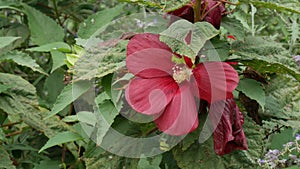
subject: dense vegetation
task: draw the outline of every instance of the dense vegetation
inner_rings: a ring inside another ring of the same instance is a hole
[[[240,0],[222,1],[225,5],[227,13],[222,18],[220,30],[205,22],[190,23],[180,20],[172,28],[165,13],[175,10],[189,3],[191,0],[110,0],[0,0],[0,168],[14,169],[75,168],[131,168],[147,169],[204,168],[298,168],[300,162],[300,116],[300,2],[296,0]],[[162,153],[151,152],[153,156],[141,153],[143,148],[138,147],[139,143],[113,134],[112,129],[132,138],[148,138],[162,133],[157,128],[153,122],[139,123],[148,117],[136,114],[127,104],[124,94],[128,81],[134,76],[126,71],[126,48],[134,33],[148,32],[170,36],[160,39],[172,49],[195,60],[192,55],[196,56],[203,46],[208,49],[213,46],[214,50],[201,51],[209,58],[203,58],[212,61],[224,61],[232,63],[239,76],[239,85],[233,93],[236,102],[244,116],[243,128],[248,144],[248,150],[238,150],[219,157],[214,151],[214,138],[210,137],[203,143],[199,143],[201,130],[207,119],[207,113],[199,113],[199,126],[195,131],[180,139],[164,135],[156,141]],[[183,25],[189,30],[200,29],[194,33],[202,39],[192,47],[167,38],[175,38],[184,31],[188,35],[188,30],[181,30]],[[119,144],[120,151],[109,147]],[[202,38],[201,32],[212,36]]]

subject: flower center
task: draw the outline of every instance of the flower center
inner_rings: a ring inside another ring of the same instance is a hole
[[[177,65],[176,65],[172,68],[173,72],[173,79],[179,84],[184,81],[186,80],[190,80],[190,76],[192,73],[192,72],[189,68],[185,67],[186,66],[181,67]]]

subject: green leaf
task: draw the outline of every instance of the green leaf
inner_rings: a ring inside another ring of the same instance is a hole
[[[0,55],[0,61],[12,61],[19,65],[31,68],[34,71],[47,75],[47,73],[37,64],[35,60],[31,58],[31,56],[25,53],[16,51],[11,51],[13,52],[9,52],[3,55]]]
[[[73,131],[71,127],[62,121],[56,116],[50,118],[44,121],[44,117],[49,114],[49,111],[40,107],[37,99],[36,90],[34,86],[24,79],[19,76],[4,73],[0,73],[0,83],[12,87],[8,89],[5,95],[1,95],[0,100],[0,110],[8,114],[8,118],[12,123],[17,122],[21,120],[31,127],[38,131],[42,132],[46,137],[51,138],[59,132],[68,131]],[[68,150],[72,153],[74,157],[77,157],[78,155],[76,146],[72,143],[68,143],[67,146]]]
[[[4,92],[8,89],[12,87],[9,86],[0,84],[0,95],[3,91]]]
[[[205,142],[200,144],[197,142],[193,143],[188,149],[183,149],[184,145],[180,145],[176,146],[173,150],[174,157],[177,162],[178,166],[182,169],[199,168],[226,169],[247,168],[254,168],[257,166],[256,161],[261,156],[264,144],[263,140],[264,134],[262,130],[260,130],[260,126],[256,125],[254,121],[247,116],[243,116],[245,117],[245,123],[243,127],[245,135],[246,135],[249,149],[245,151],[238,150],[234,151],[230,154],[219,156],[215,154],[214,149],[213,136]]]
[[[300,83],[297,81],[285,75],[280,75],[282,76],[276,76],[271,79],[270,83],[266,87],[266,100],[265,111],[260,113],[266,116],[270,117],[274,117],[278,119],[286,121],[284,125],[290,126],[294,128],[299,126],[300,125],[295,125],[300,122],[300,87]]]
[[[117,5],[116,7],[97,12],[97,13],[90,16],[84,21],[80,24],[78,32],[78,36],[81,38],[86,39],[93,37],[97,35],[102,31],[104,31],[106,27],[115,17],[120,15],[123,12],[122,7],[123,9],[124,5]]]
[[[281,133],[276,133],[272,135],[271,134],[271,139],[270,143],[271,141],[270,149],[276,149],[281,150],[283,149],[283,145],[289,142],[295,141],[294,140],[294,136],[293,132],[294,132],[292,128],[286,128],[283,130],[279,132]]]
[[[0,168],[9,169],[13,169],[17,168],[13,165],[11,159],[10,161],[10,157],[9,155],[6,151],[1,145],[0,147]]]
[[[80,80],[90,80],[96,77],[103,77],[109,74],[113,73],[117,71],[121,68],[125,66],[126,50],[126,48],[128,41],[120,41],[116,46],[106,49],[99,48],[94,48],[88,49],[85,55],[81,56],[75,64],[74,71],[74,79],[75,81]]]
[[[241,79],[238,85],[237,90],[238,90],[243,93],[251,99],[255,100],[259,103],[263,110],[264,110],[264,108],[266,100],[265,93],[261,84],[258,82],[252,79]]]
[[[185,20],[179,20],[170,25],[170,27],[161,33],[160,34],[160,40],[168,45],[172,50],[175,53],[190,57],[194,61],[196,56],[200,50],[208,40],[214,37],[219,34],[219,31],[215,29],[212,25],[206,22],[198,22],[194,24],[191,23]],[[188,45],[185,39],[190,32],[191,34],[191,41]]]
[[[67,63],[65,63],[66,57],[67,56],[63,53],[58,51],[52,51],[50,52],[51,54],[53,64],[52,66],[51,73],[52,73],[56,70]]]
[[[8,37],[0,37],[0,49],[1,49],[9,45],[15,41],[16,40],[20,38],[21,37],[12,37],[6,36]]]
[[[61,27],[52,19],[34,8],[25,4],[22,4],[23,8],[24,6],[24,11],[28,18],[28,22],[31,33],[31,39],[34,43],[38,45],[42,45],[47,44],[53,42],[63,42],[64,35],[64,31],[62,27]]]
[[[146,157],[142,155],[138,163],[137,168],[138,169],[160,169],[160,164],[162,159],[162,155],[160,155],[153,157],[151,161],[150,159],[152,158],[147,158]]]
[[[47,119],[55,115],[61,111],[82,95],[82,94],[86,92],[90,89],[91,86],[92,85],[87,82],[83,81],[80,81],[69,85],[65,87],[57,98],[57,99],[49,115],[47,115],[46,119]]]
[[[299,81],[300,81],[300,72],[296,69],[297,67],[294,61],[288,52],[288,51],[283,48],[281,44],[271,40],[265,40],[260,37],[248,37],[243,41],[235,41],[232,45],[232,50],[234,54],[233,56],[241,62],[247,66],[251,67],[257,71],[261,73],[272,73],[285,74],[289,74]]]
[[[165,11],[166,12],[175,10],[191,2],[189,1],[191,0],[170,0],[166,1],[164,0],[160,0],[161,4],[163,7],[163,11]]]
[[[38,46],[40,47],[36,47],[25,49],[29,51],[44,52],[50,52],[54,50],[56,51],[56,50],[60,51],[71,52],[71,47],[67,44],[63,42],[52,42],[54,43],[49,43],[44,45]]]
[[[45,145],[39,150],[39,153],[43,151],[48,148],[65,143],[75,141],[80,140],[83,138],[77,134],[72,132],[67,131],[65,132],[59,133],[53,137],[49,139]]]
[[[26,25],[19,23],[11,23],[2,27],[5,27],[5,30],[4,28],[0,30],[0,36],[10,37],[14,37],[19,38],[14,41],[0,50],[0,54],[3,54],[11,50],[22,46],[22,45],[28,38],[30,34],[28,27]],[[5,41],[1,42],[4,43]]]
[[[64,79],[65,70],[61,69],[57,69],[57,70],[48,76],[48,79],[47,77],[44,83],[43,90],[43,92],[44,96],[42,97],[47,103],[49,108],[52,107],[56,100],[58,96],[61,92],[65,86],[64,81],[63,83]]]
[[[290,12],[300,14],[300,9],[299,7],[300,3],[298,2],[290,3],[280,4],[273,2],[266,2],[255,0],[254,0],[247,1],[248,4],[251,3],[256,6],[259,7],[266,8],[279,11],[280,13],[280,11],[285,12]]]
[[[85,162],[87,168],[92,169],[105,169],[112,168],[110,169],[125,168],[131,169],[137,167],[137,164],[139,159],[129,158],[121,157],[114,154],[112,154],[102,149],[101,147],[97,146],[96,145],[94,142],[90,141],[90,142],[87,146],[87,148],[84,154]]]
[[[204,45],[203,50],[202,49],[200,54],[197,55],[203,55],[206,57],[200,57],[200,61],[204,61],[202,62],[209,61],[224,61],[228,59],[229,55],[230,47],[228,42],[219,40],[218,38],[214,38],[210,41],[206,41],[208,42]]]
[[[60,161],[48,160],[44,160],[42,161],[32,169],[43,169],[47,168],[51,169],[49,168],[54,169],[58,169],[62,168],[60,166],[61,162]]]
[[[243,40],[244,36],[245,38],[245,33],[244,28],[242,24],[239,20],[235,19],[236,18],[223,17],[222,19],[221,26],[225,28],[228,32],[231,35],[236,36],[234,37],[238,40]]]
[[[78,118],[86,132],[90,137],[91,138],[93,138],[95,142],[99,145],[101,144],[105,135],[108,131],[113,123],[119,112],[115,107],[113,103],[109,100],[105,100],[100,103],[96,103],[98,104],[98,109],[100,110],[95,110],[95,112],[94,113],[88,112],[79,112],[78,114]]]

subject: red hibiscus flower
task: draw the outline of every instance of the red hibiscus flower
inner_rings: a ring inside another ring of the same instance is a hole
[[[220,2],[212,0],[205,0],[201,1],[201,6],[200,11],[198,11],[202,17],[203,20],[208,22],[212,24],[216,29],[219,29],[220,28],[222,13],[224,13],[226,10],[224,4]],[[180,8],[173,11],[169,12],[169,14],[185,19],[193,23],[194,23],[194,11],[193,7],[195,6],[195,0],[192,0],[190,3]],[[178,19],[174,18],[176,17],[171,17],[171,22],[173,22]]]
[[[232,92],[236,87],[238,83],[238,74],[230,65],[224,62],[206,62],[194,65],[189,58],[173,53],[171,49],[164,43],[159,40],[159,35],[147,33],[135,35],[129,42],[127,48],[127,55],[126,62],[128,70],[136,76],[131,80],[125,92],[126,99],[131,107],[142,114],[149,115],[153,115],[154,121],[158,128],[165,133],[172,135],[183,135],[194,131],[198,126],[198,117],[197,106],[195,98],[203,99],[212,104],[218,101],[233,97]],[[184,59],[185,62],[177,64],[172,61],[178,59]]]

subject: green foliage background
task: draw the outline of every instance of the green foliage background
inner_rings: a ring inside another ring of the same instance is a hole
[[[196,36],[208,29],[206,40],[210,39],[222,60],[238,61],[236,68],[240,75],[241,82],[235,92],[235,97],[245,117],[244,130],[248,140],[249,151],[237,151],[221,157],[214,154],[212,138],[202,144],[197,143],[199,130],[188,135],[180,144],[160,155],[150,158],[134,159],[116,156],[100,148],[84,134],[78,121],[95,118],[91,112],[76,113],[72,103],[90,89],[90,85],[83,82],[83,80],[97,79],[99,91],[94,102],[105,112],[111,113],[105,117],[111,126],[131,136],[144,137],[156,132],[154,124],[141,124],[130,122],[118,114],[121,102],[120,93],[111,93],[112,73],[125,66],[126,46],[129,40],[123,39],[111,49],[102,49],[95,51],[92,44],[100,43],[112,37],[119,37],[123,32],[114,32],[110,34],[108,26],[115,18],[141,12],[165,12],[185,5],[190,0],[119,0],[104,1],[92,0],[0,0],[0,168],[14,169],[71,168],[87,168],[91,169],[106,168],[170,169],[183,168],[260,168],[257,161],[271,148],[282,149],[282,132],[289,142],[300,129],[300,68],[292,58],[296,55],[300,55],[300,2],[296,0],[269,0],[231,1],[238,4],[227,6],[234,11],[222,19],[220,32],[216,31],[207,23],[186,24],[187,28],[194,27],[204,31],[194,32]],[[174,50],[178,49],[189,57],[195,56],[202,46],[210,47],[195,40],[196,46],[185,46],[161,37]],[[103,140],[108,129],[105,128],[97,133],[99,144]],[[177,29],[176,25],[160,34],[172,36],[173,29]],[[130,74],[123,74],[120,80],[127,80],[131,78]],[[227,35],[234,35],[237,40],[226,39]],[[205,117],[200,117],[200,124],[204,123]]]

